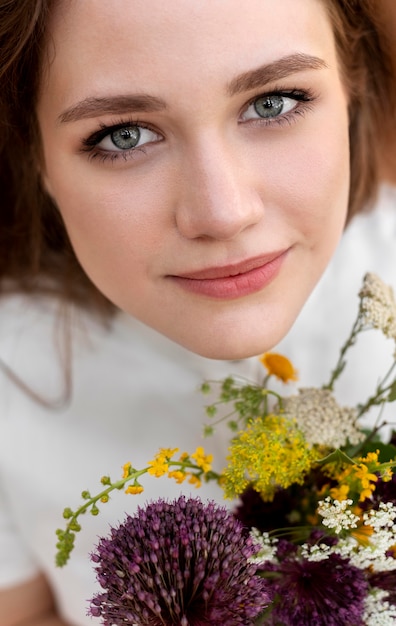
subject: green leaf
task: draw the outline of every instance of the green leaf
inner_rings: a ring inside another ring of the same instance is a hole
[[[321,466],[331,463],[344,463],[354,465],[357,463],[344,452],[339,449],[337,449],[325,457],[315,463]]]

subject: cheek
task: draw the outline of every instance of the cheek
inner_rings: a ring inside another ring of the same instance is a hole
[[[306,236],[312,238],[312,245],[315,245],[315,235],[323,237],[323,233],[327,232],[326,238],[330,246],[334,246],[334,239],[339,237],[345,223],[348,204],[350,180],[350,162],[348,124],[346,118],[343,123],[314,134],[304,142],[291,158],[287,159],[287,167],[283,168],[285,185],[283,187],[285,202],[290,208],[288,219],[299,227]],[[321,243],[327,243],[321,238]]]
[[[52,178],[53,196],[61,213],[76,253],[83,266],[89,268],[94,263],[102,266],[110,261],[112,266],[121,266],[126,258],[136,264],[143,264],[147,255],[160,249],[164,231],[169,220],[169,214],[165,208],[167,203],[160,185],[131,185],[128,174],[103,173],[92,177],[86,176],[83,169],[80,175],[77,170],[69,177],[63,173]]]

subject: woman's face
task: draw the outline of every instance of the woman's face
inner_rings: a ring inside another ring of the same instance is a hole
[[[244,4],[237,0],[105,0],[66,0],[59,3],[52,17],[48,56],[50,65],[44,74],[38,109],[45,159],[44,181],[61,212],[80,263],[96,286],[120,308],[191,350],[213,358],[240,358],[270,349],[285,335],[331,257],[345,224],[349,187],[349,162],[347,98],[339,73],[331,25],[321,0],[250,0]]]

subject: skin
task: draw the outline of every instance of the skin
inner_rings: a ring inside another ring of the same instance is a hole
[[[68,626],[68,624],[57,616],[50,589],[43,576],[40,575],[32,580],[17,586],[11,589],[0,592],[0,610],[2,626]]]
[[[340,79],[332,30],[322,3],[317,0],[282,0],[275,9],[272,0],[251,0],[241,12],[239,0],[227,0],[227,12],[222,0],[164,2],[160,0],[112,0],[99,4],[94,0],[72,0],[60,4],[52,19],[50,63],[44,76],[37,110],[44,149],[44,180],[62,215],[80,261],[90,278],[117,306],[191,350],[213,358],[238,358],[260,353],[274,346],[287,332],[327,264],[340,237],[345,221],[349,184],[347,97]],[[220,297],[192,292],[173,277],[211,268],[230,268],[244,260],[284,252],[275,276],[259,289]],[[145,124],[143,148],[116,160],[110,137],[101,141],[107,157],[82,150],[82,142],[104,125],[120,124]],[[237,76],[296,53],[319,57],[324,67],[295,71],[289,68],[279,80],[261,80],[230,96],[227,88]],[[283,123],[263,121],[254,110],[251,99],[279,90],[310,90],[313,102],[291,102],[299,111],[283,119]],[[78,103],[88,99],[132,94],[147,94],[163,100],[166,108],[154,111],[137,111],[128,106],[121,112],[86,111],[82,120]]]

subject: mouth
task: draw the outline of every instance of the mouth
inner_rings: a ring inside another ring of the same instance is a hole
[[[271,282],[277,275],[289,251],[288,249],[269,253],[242,261],[237,263],[219,267],[212,267],[169,277],[185,290],[218,299],[232,299],[244,296],[259,291]]]

